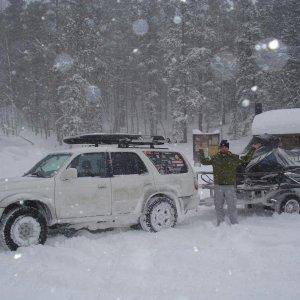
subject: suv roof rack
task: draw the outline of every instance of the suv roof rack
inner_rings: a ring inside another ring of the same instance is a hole
[[[92,144],[97,147],[100,145],[108,145],[117,144],[119,148],[126,148],[138,146],[148,146],[153,149],[157,145],[163,145],[170,141],[163,136],[157,135],[151,135],[129,134],[122,134],[124,133],[117,134],[97,133],[92,134],[86,134],[67,138],[63,140],[64,143],[69,144]]]

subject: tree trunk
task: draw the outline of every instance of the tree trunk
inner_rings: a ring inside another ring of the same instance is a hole
[[[198,119],[198,127],[201,132],[203,129],[202,123],[203,121],[203,115],[201,110],[199,110]]]

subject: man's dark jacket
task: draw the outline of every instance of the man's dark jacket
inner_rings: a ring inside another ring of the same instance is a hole
[[[232,153],[230,151],[226,154],[221,154],[220,152],[214,156],[210,158],[205,158],[203,151],[200,151],[200,162],[204,165],[213,165],[214,184],[219,185],[234,185],[236,180],[236,168],[241,164],[248,163],[251,159],[255,150],[256,149],[252,149],[243,157],[239,159],[239,156]]]

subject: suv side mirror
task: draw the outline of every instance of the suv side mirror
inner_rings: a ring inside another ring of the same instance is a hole
[[[62,171],[61,176],[61,180],[65,181],[68,180],[74,179],[78,177],[77,169],[73,168],[69,168],[67,169]]]

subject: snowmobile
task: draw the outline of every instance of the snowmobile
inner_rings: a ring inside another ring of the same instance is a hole
[[[244,152],[247,152],[250,147],[255,143],[259,143],[263,146],[256,151],[251,160],[247,165],[242,165],[237,168],[237,185],[245,184],[250,185],[279,183],[280,179],[280,175],[276,176],[268,176],[269,180],[266,182],[264,178],[266,175],[277,174],[281,174],[285,171],[289,171],[300,167],[300,149],[288,150],[281,148],[281,144],[280,139],[272,135],[265,134],[263,135],[254,137],[246,148]]]

